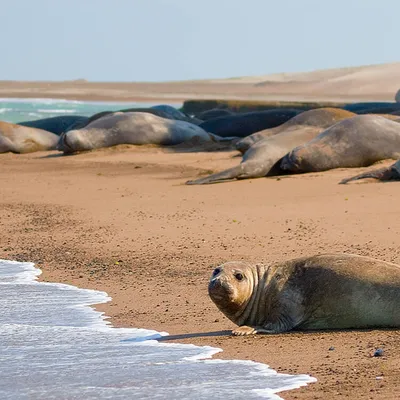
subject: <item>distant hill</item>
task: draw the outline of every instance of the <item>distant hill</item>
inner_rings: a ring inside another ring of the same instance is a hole
[[[90,82],[82,79],[77,81],[51,82],[0,81],[0,97],[46,97],[88,100],[153,101],[160,102],[182,101],[188,99],[237,99],[291,101],[394,101],[396,93],[400,88],[400,62],[395,63],[343,68],[319,70],[300,73],[282,73],[259,76],[240,77],[236,78],[165,82]]]

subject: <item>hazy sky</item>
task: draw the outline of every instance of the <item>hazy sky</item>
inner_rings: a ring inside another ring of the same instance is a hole
[[[400,61],[400,0],[122,0],[0,0],[1,19],[0,30],[1,47],[0,80],[62,80],[83,78],[93,81],[154,81],[225,77],[299,71]]]

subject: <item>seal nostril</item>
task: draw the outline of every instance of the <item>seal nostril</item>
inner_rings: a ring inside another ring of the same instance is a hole
[[[221,271],[221,269],[220,268],[216,268],[213,272],[213,277],[217,276]]]

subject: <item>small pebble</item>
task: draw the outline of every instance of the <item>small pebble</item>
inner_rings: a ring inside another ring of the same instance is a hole
[[[378,348],[378,350],[377,348],[373,354],[374,357],[378,357],[382,356],[384,352],[383,349]]]

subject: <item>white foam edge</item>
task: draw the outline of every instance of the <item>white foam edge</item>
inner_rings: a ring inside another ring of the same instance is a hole
[[[89,304],[83,304],[71,306],[70,308],[83,307],[99,315],[101,325],[93,324],[87,328],[93,328],[110,332],[111,333],[114,329],[116,333],[128,333],[146,332],[146,336],[142,336],[138,338],[126,339],[120,340],[126,342],[133,342],[137,345],[151,345],[171,348],[192,349],[202,349],[203,351],[197,355],[193,356],[183,357],[181,362],[187,361],[220,364],[237,364],[250,366],[258,370],[259,372],[249,371],[249,374],[254,374],[266,376],[277,375],[293,377],[294,382],[280,387],[277,389],[253,389],[252,391],[261,397],[269,397],[274,400],[282,400],[276,393],[296,389],[318,381],[314,377],[304,374],[294,375],[279,373],[275,370],[270,368],[269,365],[249,360],[237,360],[211,359],[216,354],[223,351],[221,348],[206,346],[199,346],[192,344],[170,343],[163,343],[156,340],[164,336],[169,336],[168,332],[161,332],[139,328],[114,328],[109,321],[104,321],[108,317],[93,308],[96,304],[102,304],[113,300],[106,292],[90,289],[82,289],[72,285],[59,283],[47,282],[38,282],[37,280],[42,272],[34,263],[13,261],[0,259],[0,262],[4,263],[24,265],[27,269],[22,272],[17,274],[19,280],[11,284],[22,283],[27,283],[56,286],[62,289],[75,290],[89,292],[99,298]]]

